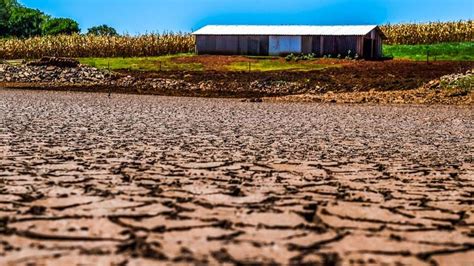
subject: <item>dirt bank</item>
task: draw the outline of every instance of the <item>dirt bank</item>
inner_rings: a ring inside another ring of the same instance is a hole
[[[223,97],[253,98],[260,97],[280,97],[273,100],[290,100],[343,102],[434,103],[459,104],[471,104],[472,93],[459,97],[451,93],[418,89],[429,82],[451,73],[462,73],[474,67],[474,62],[435,62],[428,64],[424,62],[398,61],[372,62],[364,61],[345,61],[341,66],[315,71],[238,72],[220,71],[184,72],[180,71],[144,72],[121,71],[110,75],[90,68],[82,67],[75,71],[55,67],[17,68],[14,73],[0,78],[0,87],[57,90],[73,90],[103,92],[180,96]],[[12,67],[3,67],[3,69],[13,69]],[[389,100],[383,100],[388,96]],[[430,98],[423,100],[425,96]]]
[[[315,94],[306,94],[292,95],[277,97],[265,97],[262,101],[269,102],[312,102],[335,103],[355,103],[359,104],[364,103],[393,104],[439,104],[462,105],[470,105],[474,104],[474,93],[460,90],[428,89],[424,88],[420,88],[415,90],[396,91],[380,91],[358,92],[350,92]]]
[[[464,72],[474,67],[474,62],[433,62],[429,64],[425,62],[401,61],[385,61],[381,62],[375,61],[346,61],[341,67],[333,67],[316,71],[288,71],[266,72],[232,72],[220,71],[198,72],[130,72],[126,71],[122,72],[139,78],[167,78],[178,79],[196,83],[210,80],[232,85],[237,81],[240,84],[249,84],[254,81],[269,82],[294,82],[309,91],[322,93],[330,91],[335,92],[352,92],[376,90],[378,91],[405,90],[415,89],[432,80],[448,74],[459,72]]]

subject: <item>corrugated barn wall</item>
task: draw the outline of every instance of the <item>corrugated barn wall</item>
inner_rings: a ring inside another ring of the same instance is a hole
[[[383,38],[376,29],[364,36],[349,35],[339,36],[335,35],[327,36],[285,36],[263,35],[196,35],[196,53],[201,54],[228,55],[258,55],[262,56],[275,55],[284,55],[292,53],[302,53],[306,54],[313,53],[320,56],[330,55],[333,57],[340,55],[344,57],[350,52],[353,56],[357,54],[361,57],[369,59],[382,57],[382,48]]]
[[[200,35],[196,37],[196,45],[198,54],[206,54],[229,55],[269,55],[269,36],[236,36],[214,35]]]

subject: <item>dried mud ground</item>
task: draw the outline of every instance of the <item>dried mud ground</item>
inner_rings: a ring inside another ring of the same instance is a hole
[[[474,261],[474,217],[473,206],[474,184],[474,111],[469,107],[443,106],[416,106],[255,103],[245,103],[228,99],[181,98],[134,95],[111,95],[95,93],[0,90],[0,265],[40,264],[63,265],[234,264],[263,263],[325,265],[375,264],[444,265],[472,265]]]

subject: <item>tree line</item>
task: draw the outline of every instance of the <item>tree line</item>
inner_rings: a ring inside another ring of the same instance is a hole
[[[56,18],[48,15],[37,9],[29,8],[19,4],[17,0],[0,0],[0,37],[10,37],[27,38],[37,36],[60,35],[64,35],[79,34],[81,31],[79,23],[72,19],[68,18]],[[88,29],[87,34],[106,36],[113,36],[118,35],[117,31],[113,28],[106,25],[100,25]]]

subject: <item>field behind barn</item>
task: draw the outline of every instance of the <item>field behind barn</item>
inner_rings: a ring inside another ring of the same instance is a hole
[[[100,36],[84,35],[35,37],[26,39],[11,38],[5,39],[0,39],[0,59],[6,60],[13,59],[32,59],[47,56],[84,58],[106,58],[155,57],[173,54],[190,53],[194,52],[194,37],[187,33],[164,33],[162,34],[149,34],[137,36]],[[419,59],[426,55],[428,49],[441,60],[473,60],[474,23],[471,19],[467,21],[451,22],[444,23],[440,22],[423,24],[409,24],[387,25],[381,27],[387,36],[385,54],[400,58]]]

